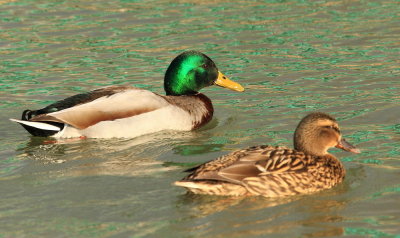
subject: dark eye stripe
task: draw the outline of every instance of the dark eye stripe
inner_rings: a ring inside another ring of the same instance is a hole
[[[338,127],[335,127],[331,125],[329,126],[324,126],[325,128],[332,129],[339,133],[341,133]]]

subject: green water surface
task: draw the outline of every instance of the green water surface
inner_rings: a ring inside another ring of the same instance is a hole
[[[94,1],[0,0],[0,237],[256,237],[400,237],[400,42],[400,1],[325,0],[317,1],[291,0],[245,1],[180,1],[100,0]],[[222,72],[245,87],[247,91],[239,93],[216,87],[201,90],[214,102],[215,117],[206,127],[194,132],[162,132],[132,139],[86,140],[53,144],[47,138],[33,138],[20,126],[10,122],[7,118],[18,118],[24,109],[38,109],[65,97],[108,85],[129,84],[163,94],[163,75],[170,61],[179,53],[192,49],[201,51],[211,57]],[[186,194],[182,188],[175,187],[171,184],[184,176],[183,170],[237,149],[260,144],[292,146],[292,133],[299,120],[309,111],[329,112],[338,119],[345,137],[362,150],[362,154],[352,154],[333,149],[332,153],[342,160],[347,170],[345,182],[333,189],[312,195],[277,199],[216,197]]]

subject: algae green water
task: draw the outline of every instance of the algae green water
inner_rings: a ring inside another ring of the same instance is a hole
[[[103,1],[0,0],[0,237],[302,237],[400,237],[400,96],[400,1],[370,1],[355,0],[319,1],[155,1],[115,0]],[[132,139],[86,140],[53,144],[44,138],[33,138],[20,126],[10,122],[7,118],[17,118],[24,109],[37,109],[62,98],[103,86],[118,84],[129,84],[163,94],[163,75],[170,61],[178,54],[187,49],[199,50],[210,56],[224,74],[243,85],[248,90],[239,93],[216,87],[201,90],[212,99],[216,111],[214,119],[204,128],[191,132],[162,132]],[[345,182],[333,189],[312,195],[277,199],[216,197],[185,194],[184,190],[170,184],[184,176],[183,170],[239,148],[261,144],[292,146],[292,134],[299,120],[308,112],[317,110],[330,113],[338,119],[345,137],[362,150],[362,154],[352,154],[332,149],[332,153],[342,160],[347,170]]]

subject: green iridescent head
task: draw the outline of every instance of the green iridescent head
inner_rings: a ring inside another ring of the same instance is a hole
[[[171,63],[165,73],[164,84],[164,88],[167,95],[172,95],[176,96],[183,95],[192,95],[197,93],[201,89],[214,84],[234,90],[239,91],[244,91],[243,87],[236,83],[231,81],[219,72],[214,62],[207,56],[201,52],[193,51],[187,51],[177,56]]]

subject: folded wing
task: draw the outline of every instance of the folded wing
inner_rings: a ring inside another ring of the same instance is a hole
[[[247,149],[234,152],[199,166],[190,170],[191,174],[184,178],[183,180],[211,180],[228,182],[237,184],[241,184],[245,178],[259,177],[271,174],[278,174],[298,172],[305,172],[306,168],[305,155],[301,152],[296,151],[283,147],[261,146],[251,147]]]
[[[85,102],[81,104],[77,103],[73,106],[62,110],[38,115],[30,118],[30,121],[39,122],[55,122],[68,124],[79,129],[84,129],[100,122],[120,119],[137,115],[159,109],[168,105],[168,102],[159,95],[146,90],[130,87],[124,87],[117,90],[111,90],[108,88],[101,89],[91,92],[100,95],[100,97],[93,95],[94,100]],[[69,103],[67,100],[63,103]]]

